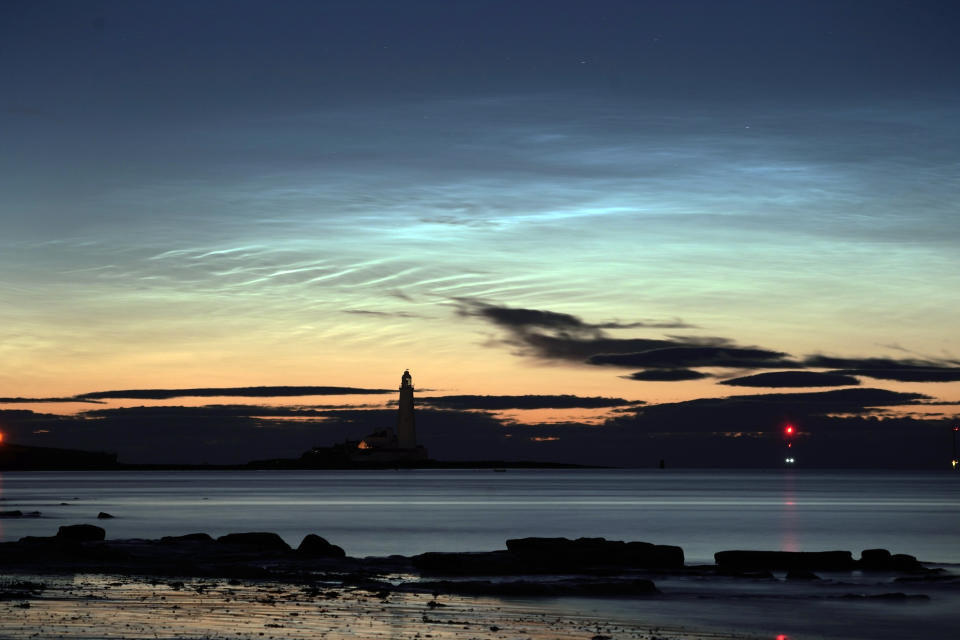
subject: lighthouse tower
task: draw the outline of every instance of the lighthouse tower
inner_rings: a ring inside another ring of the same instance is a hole
[[[398,446],[402,449],[413,449],[417,448],[414,415],[413,387],[412,380],[409,370],[405,370],[401,378],[397,432]]]

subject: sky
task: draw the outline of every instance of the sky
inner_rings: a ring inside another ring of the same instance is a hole
[[[405,367],[430,395],[606,397],[651,406],[758,393],[819,392],[856,387],[923,395],[885,409],[946,419],[959,414],[960,395],[960,296],[960,94],[956,78],[958,9],[953,2],[593,1],[207,1],[193,2],[3,2],[0,19],[0,398],[59,398],[97,391],[306,385],[394,389]],[[518,408],[494,416],[514,424],[600,424],[639,404]],[[87,403],[18,403],[2,409],[61,415],[88,411]],[[321,394],[309,402],[385,407],[388,397]],[[257,399],[257,404],[287,405],[289,396]],[[193,397],[174,400],[176,406],[212,403]]]

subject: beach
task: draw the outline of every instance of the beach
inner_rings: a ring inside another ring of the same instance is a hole
[[[431,638],[445,640],[534,638],[538,639],[577,640],[599,638],[747,638],[751,636],[699,632],[681,627],[652,626],[639,620],[632,623],[606,619],[586,611],[571,610],[564,613],[544,609],[537,601],[441,596],[419,593],[381,593],[361,589],[330,586],[321,587],[264,581],[176,580],[90,574],[32,577],[33,586],[44,584],[39,597],[0,601],[0,636],[7,638],[144,638],[248,640],[314,638],[343,638],[398,639]]]

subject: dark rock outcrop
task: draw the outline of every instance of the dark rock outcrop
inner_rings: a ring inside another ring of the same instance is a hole
[[[216,539],[218,544],[241,545],[263,551],[271,550],[276,551],[289,551],[290,547],[278,534],[271,532],[246,532],[242,533],[233,533],[222,536]]]
[[[412,557],[414,565],[423,572],[441,575],[508,575],[530,573],[575,572],[591,569],[618,568],[669,569],[684,567],[684,556],[681,547],[637,542],[609,541],[603,538],[582,538],[576,539],[532,537],[506,540],[507,551],[450,553],[430,552]]]
[[[891,571],[912,572],[925,570],[921,563],[912,555],[904,554],[891,554],[887,549],[868,549],[862,551],[860,559],[858,563],[859,568],[866,571]]]
[[[888,569],[891,562],[891,555],[889,551],[881,548],[873,549],[862,550],[859,562],[859,568],[866,570],[884,570]]]
[[[906,554],[893,554],[891,557],[892,569],[895,571],[905,572],[924,571],[926,570],[920,562],[914,556]]]
[[[105,538],[105,530],[98,526],[87,524],[78,524],[76,525],[68,525],[60,526],[55,537],[59,540],[65,540],[81,542],[90,541],[103,541]]]
[[[306,555],[317,557],[345,557],[346,553],[341,547],[332,544],[322,537],[315,534],[307,534],[298,547],[296,552]]]
[[[105,512],[99,512],[97,516],[98,519],[111,519],[115,517],[115,516]]]
[[[642,542],[626,542],[627,554],[626,563],[631,566],[636,566],[651,569],[669,569],[682,568],[685,563],[684,551],[681,547],[673,545],[659,545]]]
[[[550,568],[554,567],[565,568],[598,565],[614,565],[643,568],[678,568],[684,566],[684,556],[682,548],[676,546],[662,545],[640,542],[609,541],[603,538],[579,538],[575,540],[564,538],[542,538],[531,537],[507,540],[506,545],[511,553],[529,563]]]
[[[847,571],[855,568],[856,564],[850,551],[799,552],[730,550],[714,553],[715,562],[720,569],[737,571],[748,570],[772,570],[779,569],[813,571],[817,570],[834,571]]]
[[[161,544],[176,544],[184,542],[190,543],[194,543],[198,542],[203,543],[213,543],[214,539],[207,533],[193,533],[177,536],[165,536],[160,539]]]

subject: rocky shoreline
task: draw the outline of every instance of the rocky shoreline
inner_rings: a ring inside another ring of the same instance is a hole
[[[856,560],[850,551],[803,552],[734,550],[716,552],[714,565],[686,565],[681,546],[587,538],[571,539],[532,537],[506,540],[506,549],[476,552],[429,552],[411,556],[349,558],[342,548],[313,533],[306,536],[295,550],[277,534],[268,532],[233,533],[216,538],[200,533],[151,539],[107,540],[104,528],[88,524],[61,526],[55,536],[28,536],[16,542],[0,543],[0,566],[8,573],[109,573],[113,574],[313,581],[328,578],[340,583],[391,591],[399,590],[498,595],[654,596],[660,593],[655,580],[664,577],[774,579],[774,571],[786,571],[783,580],[820,580],[819,572],[886,573],[901,581],[937,580],[943,570],[928,567],[909,554],[893,554],[884,549],[867,549]],[[387,579],[392,574],[412,577],[398,582]]]
[[[197,533],[151,539],[107,539],[103,527],[81,524],[61,527],[55,535],[26,537],[0,546],[0,637],[34,637],[38,630],[64,638],[111,638],[123,626],[120,637],[213,638],[426,638],[457,640],[531,638],[535,640],[615,638],[745,639],[779,629],[785,618],[799,628],[822,632],[816,612],[823,602],[854,616],[892,616],[886,625],[901,635],[921,613],[913,603],[925,603],[922,623],[933,629],[947,628],[950,613],[929,619],[929,614],[956,601],[960,580],[955,569],[929,566],[908,555],[870,548],[855,558],[850,551],[796,552],[745,550],[719,551],[711,565],[688,565],[680,546],[589,538],[519,538],[507,540],[504,549],[474,552],[430,552],[411,556],[349,557],[342,548],[310,533],[295,549],[274,532],[241,532],[218,537]],[[848,638],[843,631],[822,637]]]

